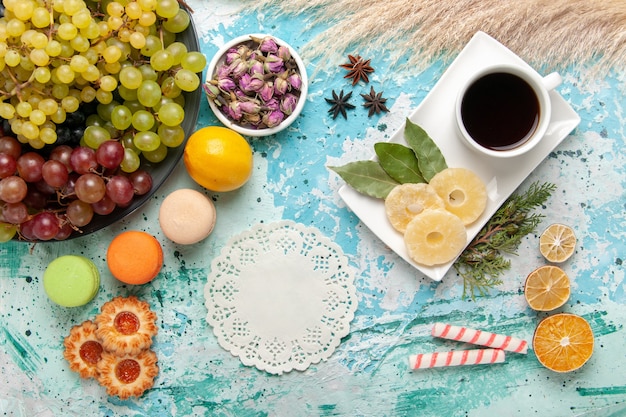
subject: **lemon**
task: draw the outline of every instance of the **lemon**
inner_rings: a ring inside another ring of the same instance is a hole
[[[548,261],[558,263],[564,262],[572,256],[576,248],[576,237],[572,228],[562,224],[555,223],[549,226],[540,236],[540,251],[542,254]]]
[[[226,127],[214,126],[207,126],[196,131],[189,137],[185,146],[183,158],[187,171],[193,180],[206,189],[216,192],[225,192],[235,190],[243,186],[251,176],[253,165],[253,155],[252,150],[246,139],[238,133]]]

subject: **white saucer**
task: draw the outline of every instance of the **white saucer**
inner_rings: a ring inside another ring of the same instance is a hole
[[[550,129],[542,141],[534,149],[519,157],[498,159],[488,158],[473,151],[463,144],[455,125],[455,101],[458,90],[467,76],[486,66],[501,63],[519,64],[531,68],[522,59],[487,34],[478,31],[446,71],[409,119],[423,128],[438,145],[445,157],[449,167],[464,167],[472,170],[483,179],[488,188],[489,196],[486,209],[482,216],[467,229],[468,244],[503,203],[544,159],[552,151],[563,141],[580,122],[580,118],[562,97],[555,91],[550,92],[552,103],[552,117]],[[348,206],[360,219],[370,229],[387,245],[409,263],[435,281],[440,281],[452,266],[455,261],[432,267],[420,265],[411,260],[407,253],[402,235],[391,226],[386,217],[383,200],[369,197],[359,193],[346,184],[339,189],[339,194]],[[389,141],[405,144],[404,125],[393,134]]]

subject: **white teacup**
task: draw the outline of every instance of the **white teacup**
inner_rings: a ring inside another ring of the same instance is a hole
[[[469,77],[459,91],[456,102],[456,116],[457,126],[464,143],[481,154],[502,158],[518,156],[527,152],[537,145],[546,133],[551,117],[551,101],[548,93],[563,81],[558,73],[552,73],[543,78],[534,70],[517,65],[502,64],[486,67]]]

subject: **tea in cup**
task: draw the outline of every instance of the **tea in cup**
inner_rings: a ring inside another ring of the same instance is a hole
[[[480,153],[496,157],[510,157],[522,155],[537,145],[545,134],[550,123],[551,113],[551,101],[548,93],[562,82],[559,73],[553,73],[543,78],[532,69],[516,65],[494,65],[478,71],[464,83],[457,97],[456,108],[456,117],[458,129],[466,144]]]

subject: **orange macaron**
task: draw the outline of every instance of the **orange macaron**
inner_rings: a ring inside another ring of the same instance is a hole
[[[154,236],[142,231],[126,231],[115,237],[110,244],[107,251],[107,262],[109,269],[113,276],[124,283],[137,285],[147,283],[156,277],[161,269],[163,264],[163,253],[162,248],[159,242]]]

